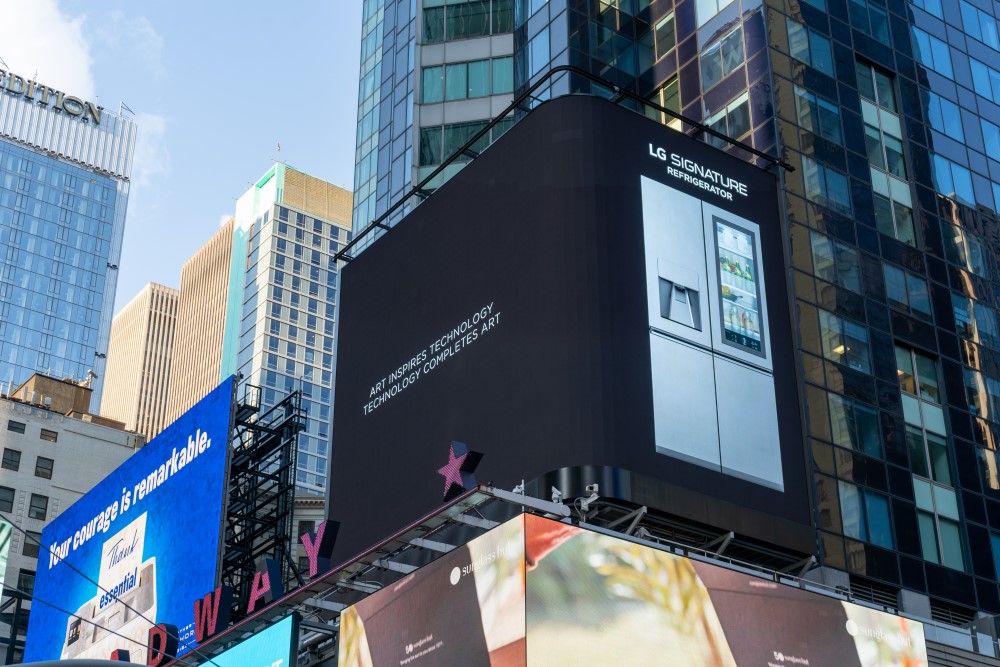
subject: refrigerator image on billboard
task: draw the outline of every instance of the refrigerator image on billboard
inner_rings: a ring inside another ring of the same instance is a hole
[[[643,176],[641,182],[648,306],[655,444],[658,452],[779,490],[784,490],[776,399],[758,224]]]

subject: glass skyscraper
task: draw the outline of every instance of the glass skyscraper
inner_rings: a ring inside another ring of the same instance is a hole
[[[322,495],[325,491],[332,417],[333,357],[338,270],[332,257],[350,240],[351,192],[277,163],[237,201],[223,345],[221,377],[240,372],[242,383],[262,387],[262,410],[272,407],[293,391],[301,391],[306,417],[305,429],[299,433],[296,484],[299,493]]]
[[[117,280],[136,131],[134,122],[17,76],[0,72],[0,257],[0,383],[17,386],[35,372],[84,382],[93,370],[94,405],[99,405]]]
[[[799,368],[799,382],[820,567],[811,575],[873,600],[893,600],[905,610],[961,625],[981,613],[1000,614],[1000,331],[996,317],[1000,302],[1000,218],[1000,30],[997,4],[977,0],[515,0],[512,22],[513,95],[539,80],[555,65],[574,65],[632,93],[783,160],[795,169],[778,171]],[[370,126],[378,131],[379,153],[355,181],[378,204],[354,212],[357,232],[419,181],[426,156],[445,158],[463,143],[441,141],[438,130],[473,118],[435,116],[441,106],[470,100],[448,100],[448,62],[439,77],[438,44],[462,45],[467,87],[474,62],[500,57],[482,26],[493,26],[496,0],[407,2],[372,2],[364,52],[382,63],[371,94],[382,96]],[[524,109],[551,96],[583,92],[613,98],[612,89],[564,72],[540,88]],[[753,156],[655,108],[634,110],[751,160]],[[364,155],[359,122],[359,162]]]
[[[364,0],[355,175],[355,194],[352,224],[356,234],[432,171],[448,155],[461,146],[511,102],[513,87],[513,0],[490,0],[456,3],[443,0],[427,0],[415,15],[413,3],[400,0]],[[456,162],[424,189],[430,193],[463,165]],[[414,202],[408,202],[392,215],[391,222],[397,222]],[[494,129],[495,139],[508,127],[508,123]],[[422,39],[417,37],[418,25],[424,30]],[[361,238],[361,246],[371,242]]]

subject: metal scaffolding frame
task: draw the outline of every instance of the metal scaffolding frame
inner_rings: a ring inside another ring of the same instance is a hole
[[[234,620],[245,616],[254,576],[262,559],[273,559],[279,563],[284,581],[288,583],[294,572],[291,556],[292,511],[294,507],[295,471],[298,433],[306,427],[300,392],[293,392],[272,407],[262,410],[261,403],[262,390],[258,385],[242,385],[243,395],[234,407],[226,517],[220,569],[221,583],[234,589]]]

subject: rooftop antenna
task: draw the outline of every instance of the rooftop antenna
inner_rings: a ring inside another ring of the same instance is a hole
[[[134,111],[127,106],[124,101],[120,101],[120,108],[119,115],[123,115],[125,110],[134,116],[136,115]]]
[[[6,68],[9,70],[10,69],[6,62],[4,61],[2,57],[0,57],[0,64],[1,64]]]

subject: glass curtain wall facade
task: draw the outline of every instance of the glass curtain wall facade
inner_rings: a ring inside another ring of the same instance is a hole
[[[891,597],[901,589],[921,593],[933,617],[958,623],[972,618],[977,610],[1000,613],[1000,467],[996,454],[1000,440],[1000,275],[997,206],[1000,201],[1000,8],[983,0],[787,0],[515,0],[513,54],[514,93],[527,87],[553,65],[572,64],[790,163],[796,171],[781,172],[783,206],[798,334],[801,387],[822,564],[855,590],[879,590]],[[609,96],[611,92],[563,74],[539,92],[539,99],[577,91]],[[688,133],[695,130],[647,107],[646,115]],[[387,164],[375,177],[391,178]]]
[[[278,164],[238,201],[229,294],[230,302],[223,356],[223,376],[238,371],[242,383],[262,387],[262,411],[268,410],[293,391],[300,391],[307,421],[299,435],[296,468],[297,493],[320,495],[325,493],[332,415],[333,357],[338,270],[332,257],[350,240],[350,192]],[[230,322],[238,326],[238,331],[230,330]]]
[[[355,206],[351,223],[356,234],[384,212],[471,138],[511,102],[513,87],[513,0],[368,0],[364,3],[355,178]],[[431,193],[472,158],[464,156],[423,189]],[[507,121],[473,148],[478,154],[511,125]],[[395,224],[420,198],[402,205],[387,223]],[[373,234],[359,242],[359,251],[378,236]]]
[[[136,127],[131,121],[103,111],[99,123],[58,112],[21,97],[0,94],[0,204],[0,381],[11,389],[37,372],[84,382],[92,370],[93,402],[99,406],[123,234]]]

